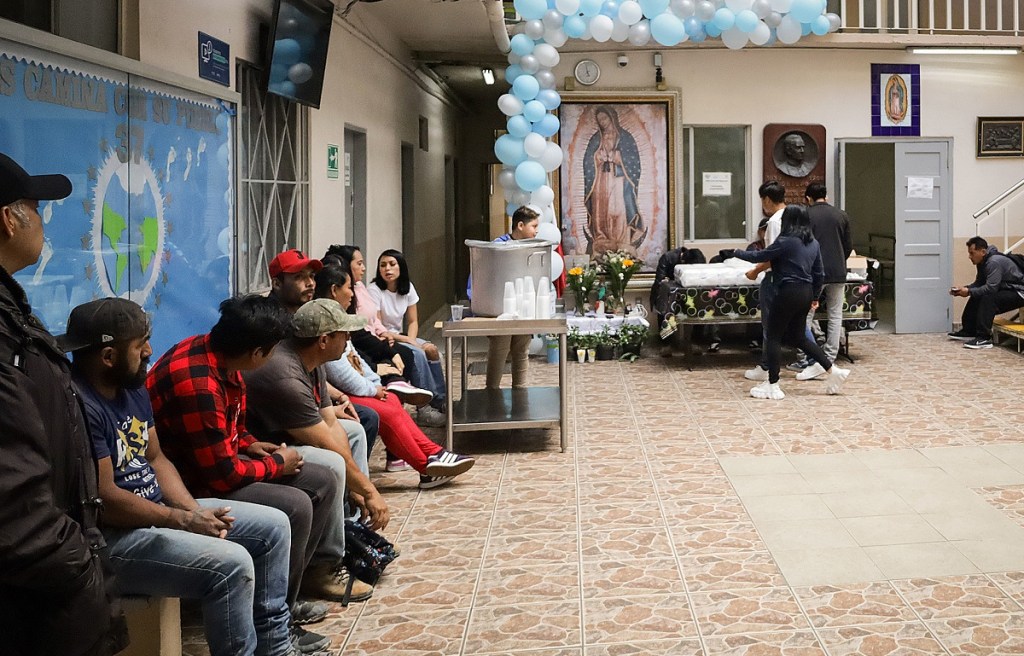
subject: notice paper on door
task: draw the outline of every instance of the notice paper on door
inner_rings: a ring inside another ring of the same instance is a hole
[[[702,179],[702,194],[705,196],[731,196],[731,172],[704,172]]]
[[[908,176],[907,181],[907,198],[932,199],[934,190],[934,178],[930,177],[916,177]]]

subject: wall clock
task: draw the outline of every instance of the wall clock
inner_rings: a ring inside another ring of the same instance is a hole
[[[575,79],[581,84],[587,86],[591,86],[597,82],[601,73],[600,68],[597,63],[589,59],[584,59],[579,61],[574,70]]]

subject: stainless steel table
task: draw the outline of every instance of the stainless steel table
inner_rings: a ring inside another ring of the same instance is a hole
[[[565,452],[567,437],[566,335],[567,327],[564,314],[544,320],[498,320],[490,318],[472,317],[457,321],[445,321],[442,326],[442,335],[445,341],[445,358],[447,377],[447,449],[453,450],[453,437],[455,432],[498,430],[520,428],[560,428],[560,449]],[[492,390],[482,389],[467,390],[467,345],[469,337],[513,336],[513,335],[556,334],[559,339],[559,387],[534,387]],[[461,337],[461,397],[456,401],[453,397],[453,340]]]

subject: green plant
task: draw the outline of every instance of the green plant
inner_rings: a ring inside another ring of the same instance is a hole
[[[633,274],[640,270],[641,262],[626,252],[621,251],[607,251],[600,258],[600,263],[605,277],[604,283],[609,293],[620,303],[624,300],[626,287]]]
[[[572,327],[567,334],[567,344],[570,349],[588,348],[585,344],[585,338],[586,336],[581,333],[578,328]]]
[[[595,335],[597,345],[611,345],[613,346],[618,344],[618,334],[610,330],[608,326],[604,326],[599,333]]]
[[[584,267],[571,267],[567,273],[567,283],[575,297],[577,314],[582,315],[586,304],[593,289],[599,272],[596,266],[591,265]]]
[[[618,329],[618,344],[625,346],[644,343],[648,337],[649,333],[649,328],[640,324],[635,325],[625,324]]]

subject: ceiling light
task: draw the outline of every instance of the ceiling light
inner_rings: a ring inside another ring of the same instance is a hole
[[[485,84],[489,85],[493,85],[495,81],[494,76],[493,70],[489,68],[482,68],[481,71]]]
[[[1016,47],[996,48],[972,47],[907,47],[908,52],[915,54],[956,55],[1020,55],[1021,49]]]

